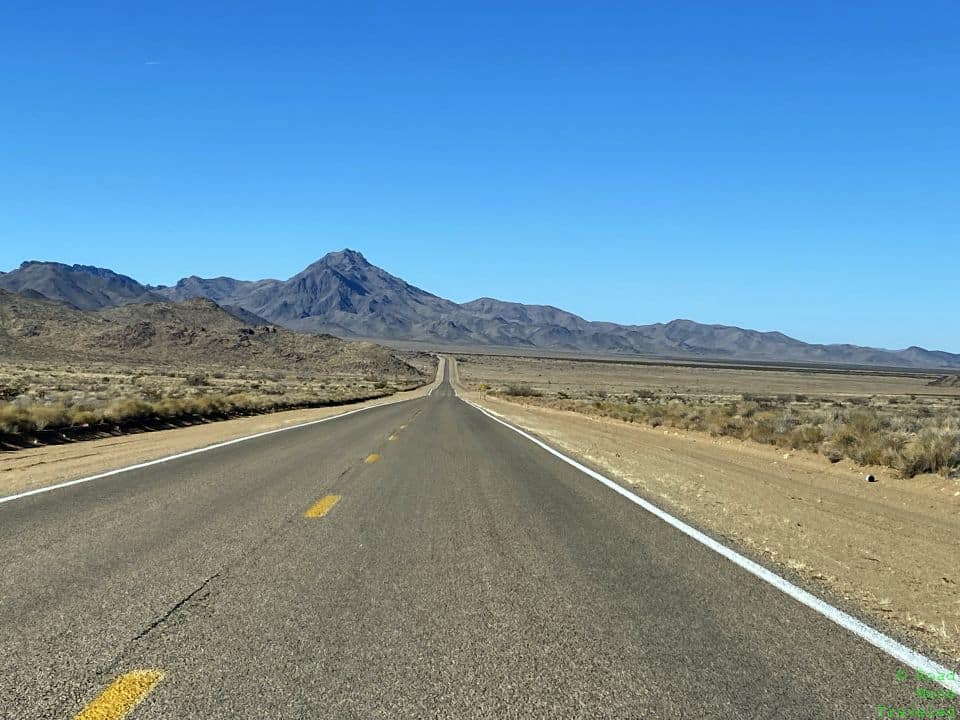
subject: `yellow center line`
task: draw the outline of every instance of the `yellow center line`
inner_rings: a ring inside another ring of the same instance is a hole
[[[324,517],[335,504],[343,497],[339,495],[327,495],[310,507],[305,513],[305,517],[314,518]]]
[[[371,464],[376,462],[380,460],[381,456],[376,453],[372,453],[363,461],[367,464]]]
[[[135,670],[119,676],[78,714],[73,720],[121,720],[138,704],[144,699],[164,676],[163,670]]]

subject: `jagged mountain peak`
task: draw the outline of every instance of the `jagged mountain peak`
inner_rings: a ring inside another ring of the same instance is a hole
[[[389,274],[370,263],[360,252],[347,248],[342,250],[328,253],[311,264],[297,275],[312,274],[328,270],[335,270],[347,273],[363,273],[376,272]]]
[[[321,262],[325,261],[331,264],[340,262],[370,265],[370,264],[361,252],[348,248],[338,251],[331,251],[321,258]]]
[[[320,258],[292,277],[291,280],[298,279],[303,277],[323,275],[334,273],[355,281],[366,282],[376,282],[399,286],[407,286],[406,282],[378,266],[371,263],[359,252],[348,249],[329,253]]]

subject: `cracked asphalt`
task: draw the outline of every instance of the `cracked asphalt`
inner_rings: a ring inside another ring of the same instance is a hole
[[[132,718],[650,718],[658,717],[833,718],[877,717],[877,705],[914,706],[915,683],[895,681],[898,665],[880,652],[741,570],[462,402],[446,383],[431,395],[0,505],[0,718],[73,718],[120,674],[145,669],[163,670],[163,678],[128,715]],[[305,517],[306,510],[328,495],[341,496],[321,517]]]

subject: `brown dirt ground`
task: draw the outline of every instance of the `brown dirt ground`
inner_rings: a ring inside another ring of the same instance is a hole
[[[602,418],[487,397],[469,389],[477,377],[468,377],[463,394],[572,455],[582,459],[718,538],[728,539],[772,566],[779,566],[808,586],[819,588],[861,610],[879,624],[956,661],[960,661],[960,482],[932,475],[900,480],[889,468],[862,468],[844,461],[836,465],[814,453],[784,450],[745,441],[671,429],[653,428]],[[867,472],[878,476],[875,484],[864,481]]]
[[[357,408],[377,406],[424,396],[438,383],[436,379],[432,384],[411,391],[399,392],[391,396],[361,403],[332,407],[287,411],[215,422],[197,426],[33,448],[0,454],[0,496],[5,496],[148,461],[248,435],[337,415]],[[442,364],[437,377],[442,377]]]

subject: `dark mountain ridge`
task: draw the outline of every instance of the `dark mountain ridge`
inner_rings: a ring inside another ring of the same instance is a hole
[[[326,255],[287,280],[244,281],[226,277],[210,278],[188,277],[169,287],[149,287],[109,270],[32,261],[0,277],[0,287],[22,293],[32,291],[86,310],[157,300],[180,301],[203,297],[212,300],[246,322],[270,322],[295,330],[358,338],[619,354],[636,354],[684,358],[960,369],[960,355],[914,347],[901,350],[887,350],[844,344],[808,344],[779,332],[763,332],[724,325],[709,325],[681,319],[648,325],[628,325],[591,321],[553,306],[517,304],[484,297],[461,305],[424,291],[368,262],[361,253],[347,249]]]
[[[0,275],[0,288],[20,293],[31,291],[49,299],[63,301],[81,310],[93,310],[131,303],[159,301],[164,298],[154,293],[150,289],[131,278],[106,269],[83,265],[69,265],[53,262],[26,261],[16,270]]]

